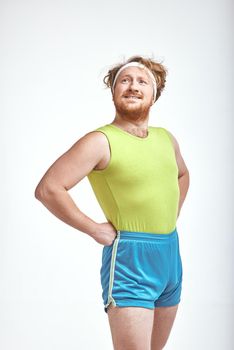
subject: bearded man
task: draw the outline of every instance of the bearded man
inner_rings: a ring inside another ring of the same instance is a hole
[[[150,109],[158,99],[165,86],[167,71],[162,64],[152,59],[134,56],[110,69],[104,78],[104,82],[111,90],[116,113],[111,123],[99,127],[82,136],[73,146],[53,163],[39,182],[34,195],[57,217],[74,228],[87,234],[103,247],[100,271],[104,309],[108,317],[114,350],[162,350],[167,341],[175,319],[181,296],[183,271],[176,223],[189,187],[189,172],[180,151],[178,140],[164,127],[149,126],[149,117]],[[98,223],[83,213],[67,192],[82,180],[86,175],[107,220],[103,223]]]

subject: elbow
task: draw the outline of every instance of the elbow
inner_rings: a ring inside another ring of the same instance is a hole
[[[49,197],[47,196],[50,196],[55,193],[56,190],[54,185],[53,187],[52,185],[47,183],[48,182],[41,181],[37,186],[34,192],[34,197],[40,201],[47,200],[45,199]]]
[[[187,170],[178,176],[178,180],[180,180],[180,179],[187,182],[188,186],[190,185],[190,174],[188,170],[189,169],[185,169]]]
[[[40,201],[41,201],[45,194],[45,191],[43,187],[44,187],[44,186],[40,184],[38,185],[37,186],[34,192],[34,194],[35,198],[39,200]]]
[[[44,179],[40,181],[35,190],[34,193],[35,198],[42,202],[45,202],[59,193],[66,190],[62,185],[57,183],[53,181],[49,181],[48,179]]]
[[[190,185],[190,175],[188,169],[186,173],[187,185],[187,191],[189,189]]]
[[[188,170],[188,168],[186,173],[188,180],[188,184],[190,181],[190,174]]]

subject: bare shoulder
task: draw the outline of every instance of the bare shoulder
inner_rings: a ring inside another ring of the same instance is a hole
[[[86,133],[79,139],[74,143],[68,152],[74,155],[74,160],[78,164],[77,160],[82,158],[85,163],[91,165],[87,170],[91,171],[93,169],[103,169],[108,164],[110,157],[110,152],[108,139],[103,132],[94,130]]]
[[[169,130],[164,128],[166,130],[170,137],[174,146],[175,151],[176,153],[180,152],[180,147],[178,142],[176,138]]]
[[[178,140],[176,138],[169,130],[165,129],[168,133],[171,139],[174,146],[175,154],[176,159],[179,171],[179,176],[183,175],[184,173],[188,172],[188,169],[182,156]]]
[[[106,155],[108,147],[108,142],[105,137],[103,133],[95,131],[91,131],[81,137],[64,153],[53,163],[44,175],[40,182],[38,186],[42,188],[48,186],[51,188],[61,186],[69,190],[74,186],[86,176],[97,166],[102,162]]]
[[[106,136],[101,132],[99,131],[94,130],[96,131],[92,131],[88,132],[85,134],[79,139],[78,139],[74,145],[83,144],[85,145],[86,144],[90,146],[96,146],[100,147],[103,145],[109,144],[108,143]]]
[[[94,130],[96,131],[92,131],[88,132],[81,137],[74,143],[70,149],[71,153],[79,154],[83,154],[87,159],[87,161],[92,158],[93,160],[94,161],[98,163],[104,156],[105,158],[106,153],[109,148],[109,145],[107,137],[102,132],[98,131]]]

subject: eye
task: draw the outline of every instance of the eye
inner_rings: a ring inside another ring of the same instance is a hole
[[[120,81],[123,82],[125,82],[129,80],[128,78],[124,78]]]
[[[146,84],[148,83],[144,80],[142,78],[139,82],[142,84]]]

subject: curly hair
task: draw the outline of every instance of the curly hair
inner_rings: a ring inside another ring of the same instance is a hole
[[[154,59],[146,58],[145,58],[141,56],[131,56],[126,62],[122,63],[116,65],[110,69],[109,69],[108,73],[103,79],[103,81],[107,88],[111,88],[112,91],[112,86],[116,75],[119,69],[127,63],[133,62],[133,61],[141,63],[147,67],[152,73],[154,76],[156,80],[157,86],[157,92],[155,102],[157,101],[157,100],[160,96],[165,86],[166,78],[166,76],[168,72],[167,68],[160,62],[156,62]]]

